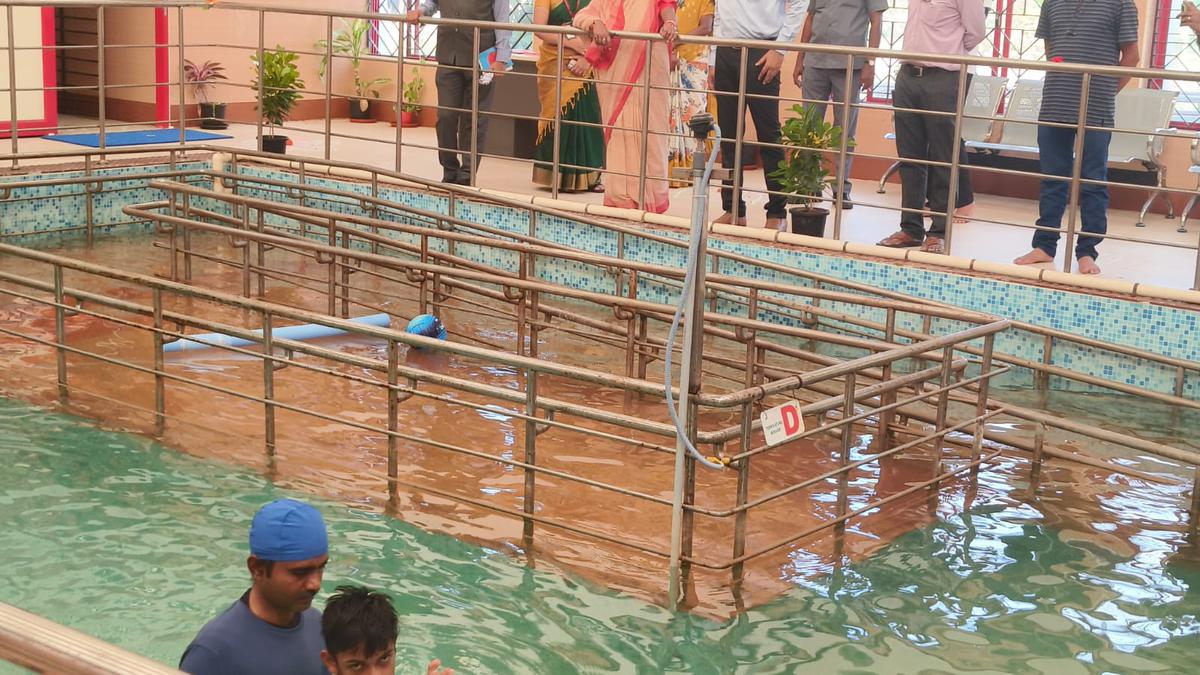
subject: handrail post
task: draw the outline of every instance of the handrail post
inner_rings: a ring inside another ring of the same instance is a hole
[[[995,334],[990,334],[985,337],[980,369],[980,374],[982,378],[979,382],[977,391],[976,414],[977,421],[975,426],[972,447],[972,463],[978,462],[981,454],[983,438],[986,430],[986,422],[982,419],[987,413],[988,396],[991,378],[987,376],[991,371],[995,338]],[[976,465],[972,469],[972,473],[978,473],[980,466]]]
[[[387,344],[388,415],[387,426],[388,430],[387,449],[387,459],[388,493],[389,499],[394,501],[397,497],[398,487],[398,451],[399,439],[397,434],[399,426],[398,420],[399,393],[397,389],[398,384],[399,354],[398,343],[393,339],[389,338]]]
[[[886,451],[889,447],[893,438],[892,426],[896,411],[890,409],[880,414],[878,421],[878,443],[880,452]],[[884,338],[886,342],[894,343],[896,338],[896,312],[894,308],[889,307],[886,314]],[[891,381],[893,375],[894,361],[888,361],[882,368],[881,382],[885,384]],[[880,400],[881,406],[886,406],[895,402],[897,393],[893,390],[883,394]]]
[[[469,156],[470,164],[468,168],[469,186],[476,186],[477,180],[476,169],[480,149],[477,142],[480,137],[479,130],[479,98],[482,93],[480,81],[480,67],[479,58],[472,59],[471,97],[470,140],[470,151]],[[478,26],[473,26],[473,49],[472,54],[480,54],[480,30]],[[457,143],[460,147],[463,139],[459,138]],[[490,87],[494,85],[490,83],[486,86]],[[453,210],[450,215],[454,215]]]
[[[86,244],[89,249],[94,243],[95,215],[94,192],[91,181],[87,180],[84,184],[85,206]],[[92,155],[84,155],[84,171],[85,179],[90,179],[93,173],[92,160]]]
[[[951,164],[949,168],[946,212],[945,216],[944,247],[947,254],[951,252],[954,215],[958,194],[958,179],[962,170],[960,163],[962,159],[961,152],[963,145],[961,130],[966,99],[968,74],[968,67],[964,66],[958,70],[954,119],[954,142],[951,152]]]
[[[1074,246],[1076,235],[1077,212],[1081,197],[1081,174],[1083,159],[1084,138],[1087,132],[1087,112],[1091,81],[1090,73],[1086,72],[1082,74],[1079,116],[1076,127],[1076,137],[1073,144],[1074,154],[1071,179],[1069,187],[1068,218],[1068,226],[1065,239],[1063,272],[1069,273],[1073,270]]]
[[[560,161],[562,116],[561,115],[561,106],[555,104],[554,108],[553,127],[554,131],[551,176],[551,198],[555,199],[559,198],[560,184],[559,172],[563,170]],[[564,56],[563,35],[559,34],[557,41],[557,60],[558,66],[555,77],[555,101],[562,101],[563,75],[563,62]],[[539,118],[539,125],[543,122]]]
[[[833,239],[841,239],[841,228],[845,198],[844,187],[849,178],[849,174],[846,170],[846,163],[848,152],[848,133],[850,116],[855,113],[850,104],[855,84],[853,80],[854,65],[855,57],[848,54],[844,80],[844,96],[842,104],[841,126],[842,130],[838,152],[838,168],[835,178],[837,182],[834,188],[834,206]],[[769,174],[772,169],[764,166],[764,172]]]
[[[736,507],[740,509],[748,502],[750,473],[750,457],[745,457],[738,462],[738,472],[735,503]],[[744,453],[751,450],[753,414],[754,401],[746,401],[741,408],[740,445],[740,452]],[[748,515],[748,510],[740,510],[735,514],[733,552],[733,559],[739,559],[744,555]],[[736,582],[742,578],[743,567],[742,563],[736,563],[732,569],[732,579]]]
[[[944,390],[938,395],[935,422],[935,435],[933,439],[933,446],[932,477],[936,479],[942,472],[942,457],[945,438],[946,421],[949,404],[949,386],[951,381],[954,345],[948,345],[943,351],[939,382],[939,386]],[[936,496],[940,482],[936,481],[930,484],[931,494]]]
[[[156,433],[161,436],[165,430],[165,401],[164,354],[163,350],[164,338],[162,333],[163,329],[163,314],[162,291],[155,287],[152,291],[153,311],[153,336],[155,391],[155,421]]]
[[[531,515],[535,513],[536,491],[536,467],[537,417],[537,395],[538,373],[531,368],[526,370],[526,383],[525,390],[526,396],[525,413],[526,417],[524,447],[524,461],[528,466],[524,468],[524,486],[523,509],[524,513]],[[526,550],[531,548],[534,529],[534,520],[525,517],[523,525],[523,539]]]
[[[9,131],[12,150],[12,168],[18,168],[19,141],[18,99],[17,94],[15,33],[14,22],[14,9],[12,5],[6,5],[6,11],[7,27],[8,89],[10,110]],[[100,139],[103,144],[103,131],[101,131]]]
[[[333,70],[333,55],[332,51],[333,35],[333,15],[329,13],[326,17],[325,83],[324,98],[324,158],[327,160],[331,159],[332,90]]]
[[[842,418],[845,422],[840,429],[842,436],[842,443],[839,464],[843,470],[838,474],[836,513],[837,517],[841,518],[846,515],[848,508],[848,470],[844,470],[850,462],[850,456],[854,443],[853,421],[849,421],[854,417],[856,390],[856,375],[853,371],[846,374],[844,384],[844,394],[842,410]],[[847,520],[841,520],[836,527],[836,531],[840,536],[844,531]]]
[[[53,265],[53,277],[55,304],[55,330],[57,381],[58,393],[60,401],[65,403],[68,397],[67,366],[65,344],[65,318],[63,270],[62,265],[57,264]]]
[[[647,164],[645,159],[648,155],[649,131],[650,91],[652,63],[652,41],[647,39],[644,44],[645,56],[643,72],[642,125],[640,141],[641,156],[644,160],[639,163],[638,207],[644,211],[647,207],[645,202],[647,175]],[[623,129],[623,133],[630,131]]]
[[[264,423],[265,443],[268,456],[274,456],[276,445],[275,406],[273,402],[274,394],[274,387],[273,376],[275,369],[275,365],[272,359],[273,349],[272,314],[267,310],[262,310],[262,334],[264,393]]]
[[[97,9],[97,81],[98,103],[98,147],[101,152],[99,157],[102,162],[107,156],[103,152],[107,145],[106,134],[107,117],[106,108],[106,92],[107,86],[106,65],[107,61],[106,50],[106,30],[105,7],[100,5]]]
[[[259,9],[258,14],[257,70],[258,84],[257,100],[259,113],[256,117],[257,150],[263,151],[263,116],[265,93],[264,60],[265,54],[265,10]]]
[[[737,224],[741,215],[740,208],[743,177],[743,138],[745,130],[746,104],[746,78],[748,63],[748,52],[746,46],[740,46],[739,51],[739,86],[737,96],[737,110],[734,137],[734,148],[731,211],[732,223]],[[722,146],[722,155],[728,146]],[[722,130],[723,137],[729,131]]]
[[[177,75],[179,79],[177,86],[178,103],[177,116],[179,128],[181,147],[186,141],[186,125],[187,121],[186,108],[185,34],[184,27],[184,8],[179,6],[176,13],[178,43],[177,48],[178,70]]]

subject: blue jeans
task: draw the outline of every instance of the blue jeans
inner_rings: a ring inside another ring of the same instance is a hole
[[[1075,250],[1076,258],[1090,257],[1094,259],[1098,257],[1096,246],[1102,239],[1094,235],[1106,234],[1109,193],[1106,185],[1084,184],[1080,185],[1079,205],[1082,231],[1078,239]],[[1038,126],[1038,139],[1041,173],[1070,178],[1073,168],[1073,151],[1077,130],[1073,128]],[[1112,132],[1087,130],[1082,145],[1081,179],[1107,181],[1108,150]],[[1043,179],[1041,183],[1038,226],[1059,229],[1069,198],[1069,181]],[[1033,235],[1032,246],[1054,257],[1060,234],[1054,231],[1038,230]]]

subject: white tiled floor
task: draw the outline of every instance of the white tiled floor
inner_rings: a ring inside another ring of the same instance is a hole
[[[1135,212],[1112,210],[1109,215],[1109,235],[1148,239],[1165,245],[1111,241],[1101,245],[1102,276],[1178,288],[1192,288],[1197,266],[1197,252],[1178,246],[1195,247],[1200,243],[1200,222],[1196,222],[1189,233],[1176,233],[1178,221],[1151,214],[1145,228],[1135,228]],[[1001,222],[1032,223],[1036,217],[1036,194],[1027,200],[979,194],[973,222],[953,226],[952,254],[1006,263],[1028,250],[1031,231]],[[886,194],[877,194],[872,181],[855,181],[856,208],[843,213],[840,238],[871,244],[895,230],[898,220],[899,186],[892,184]],[[359,138],[331,138],[331,158],[392,169],[396,168],[394,143],[397,130],[386,123],[352,124],[344,120],[333,121],[332,132]],[[486,158],[482,165],[478,186],[510,192],[550,195],[548,190],[532,184],[530,164],[525,160]],[[434,180],[442,177],[433,148],[436,142],[432,127],[404,129],[400,171]],[[292,122],[294,129],[286,132],[294,141],[289,154],[324,157],[323,120]],[[19,152],[63,152],[73,146],[40,138],[19,139]],[[255,147],[255,127],[235,125],[227,132],[235,138],[219,142],[241,148]],[[673,190],[670,214],[688,218],[691,206],[690,189]],[[762,227],[764,194],[747,195],[751,226]],[[763,189],[763,171],[748,171],[745,178],[749,189]],[[561,199],[589,202],[602,202],[601,194],[562,194]],[[80,125],[89,123],[85,118],[63,118],[62,124]],[[719,199],[714,188],[711,210],[719,211]],[[1054,269],[1062,269],[1062,250]]]

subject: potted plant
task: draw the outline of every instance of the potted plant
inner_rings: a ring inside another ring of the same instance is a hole
[[[305,86],[297,66],[298,54],[285,50],[282,46],[278,46],[273,50],[263,52],[263,61],[260,65],[256,54],[251,56],[255,69],[256,80],[251,85],[256,90],[263,89],[260,113],[264,122],[268,125],[270,133],[261,136],[260,149],[267,152],[285,153],[288,140],[286,136],[275,134],[276,127],[283,124],[301,96],[300,90]]]
[[[225,121],[226,103],[211,102],[208,95],[216,80],[228,80],[223,73],[224,67],[217,61],[206,61],[199,65],[185,58],[184,65],[184,72],[185,80],[193,86],[195,96],[199,105],[201,121],[201,127],[205,129],[226,129],[229,125]]]
[[[405,127],[414,127],[419,126],[419,114],[422,107],[419,102],[425,84],[419,72],[414,69],[413,77],[405,82],[403,89],[403,102],[400,109],[400,123]]]
[[[784,123],[781,130],[782,143],[787,149],[787,156],[770,175],[780,182],[782,191],[791,193],[790,202],[795,205],[790,210],[793,233],[824,237],[825,223],[829,210],[817,206],[830,173],[825,162],[825,151],[841,147],[842,128],[829,123],[813,108],[798,104],[791,107],[795,115]]]
[[[338,31],[334,37],[331,46],[324,39],[316,42],[316,48],[327,53],[320,62],[319,77],[324,80],[329,66],[328,55],[350,56],[353,74],[355,95],[349,98],[350,110],[350,118],[352,122],[371,122],[369,94],[372,98],[379,98],[378,87],[390,82],[390,78],[363,79],[360,71],[362,58],[368,54],[367,39],[370,32],[370,23],[364,19],[356,19],[352,21],[343,21],[343,29]]]

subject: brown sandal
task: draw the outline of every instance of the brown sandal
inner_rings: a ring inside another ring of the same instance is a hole
[[[877,245],[892,248],[907,248],[920,246],[921,242],[915,239],[903,231],[898,231],[878,242]]]

